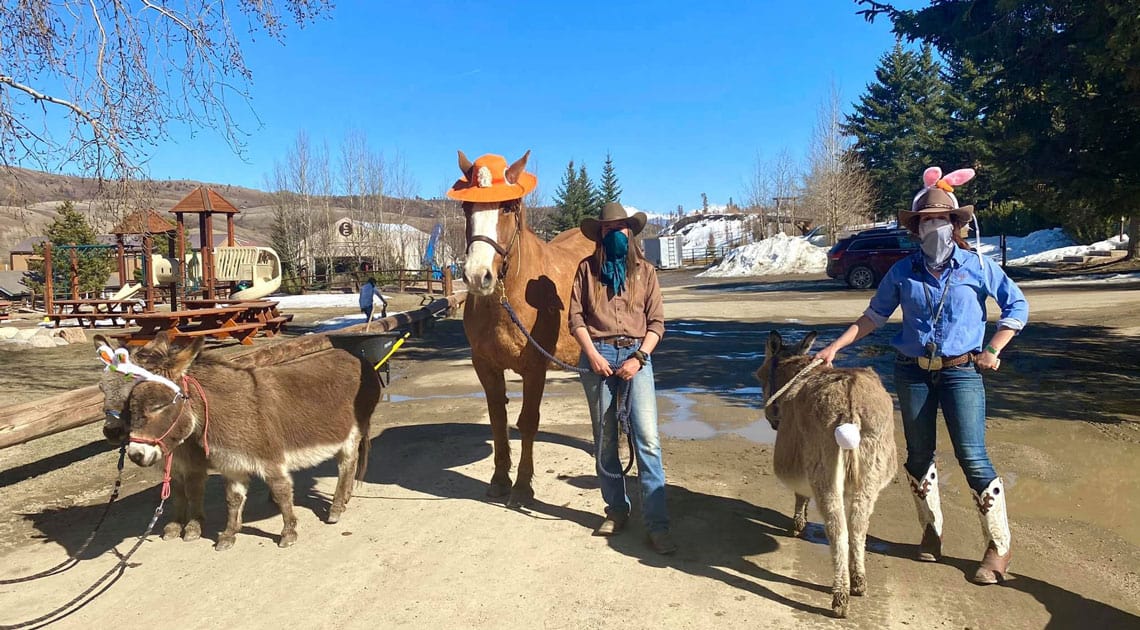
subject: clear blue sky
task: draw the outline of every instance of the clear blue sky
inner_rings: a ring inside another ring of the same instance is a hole
[[[328,141],[333,153],[350,127],[364,131],[374,149],[401,154],[423,197],[437,197],[458,174],[454,151],[462,148],[470,158],[496,152],[512,160],[530,148],[541,192],[550,201],[568,161],[584,162],[597,178],[607,151],[612,153],[626,203],[655,213],[699,206],[702,191],[713,204],[743,198],[744,182],[758,154],[768,160],[785,147],[801,159],[820,105],[834,80],[840,89],[846,109],[861,94],[880,57],[894,43],[887,20],[866,24],[849,0],[807,1],[611,2],[373,2],[341,0],[330,18],[290,32],[284,46],[263,37],[248,48],[247,63],[254,73],[253,106],[263,126],[251,129],[245,161],[231,153],[217,134],[174,130],[173,141],[158,148],[149,163],[151,177],[185,178],[263,188],[276,160],[283,159],[300,130],[314,142]]]

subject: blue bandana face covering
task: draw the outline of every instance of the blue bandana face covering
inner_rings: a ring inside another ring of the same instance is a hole
[[[613,230],[606,234],[602,241],[605,257],[600,274],[602,282],[611,289],[614,295],[620,295],[624,290],[626,283],[626,258],[628,251],[628,237],[620,230]]]

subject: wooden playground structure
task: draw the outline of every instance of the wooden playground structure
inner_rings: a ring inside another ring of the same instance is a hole
[[[76,320],[81,327],[93,328],[103,322],[125,327],[131,321],[140,329],[118,335],[133,345],[142,345],[163,331],[175,337],[204,337],[237,340],[248,346],[256,335],[277,336],[292,318],[277,311],[277,303],[260,299],[279,288],[281,277],[281,263],[272,248],[237,246],[233,219],[240,211],[211,188],[198,187],[169,211],[177,217],[173,224],[151,209],[131,213],[113,230],[117,245],[44,245],[45,293],[45,318],[59,326],[63,320]],[[78,252],[83,249],[115,249],[121,290],[109,299],[81,299],[79,287]],[[55,299],[53,284],[53,249],[70,252],[70,299]],[[128,275],[126,238],[130,236],[141,236],[141,247],[130,255],[141,255],[142,283],[132,284]],[[187,252],[186,215],[197,215],[199,248]],[[213,217],[217,212],[226,216],[226,245],[215,247]],[[166,256],[154,253],[155,236],[166,238],[168,249]],[[156,308],[159,290],[165,294],[169,309],[160,311]],[[141,290],[142,300],[131,298]]]

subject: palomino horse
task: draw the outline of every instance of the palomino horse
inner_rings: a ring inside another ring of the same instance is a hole
[[[503,303],[508,303],[535,341],[561,361],[576,366],[581,350],[568,331],[567,312],[572,282],[579,264],[596,246],[576,229],[563,232],[547,244],[528,227],[521,197],[536,184],[534,176],[524,171],[529,152],[508,167],[500,156],[482,156],[473,163],[460,150],[459,166],[464,175],[447,194],[462,201],[466,219],[467,248],[464,275],[468,290],[463,321],[466,335],[472,349],[472,362],[485,393],[493,435],[495,469],[487,494],[493,498],[509,494],[508,505],[517,506],[533,499],[533,445],[539,426],[540,406],[550,361],[528,341],[511,319]],[[510,478],[511,458],[507,421],[505,373],[509,368],[523,377],[523,400],[517,423],[521,438],[521,456],[514,487]]]

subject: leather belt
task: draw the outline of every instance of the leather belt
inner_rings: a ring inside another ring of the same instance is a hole
[[[912,363],[917,363],[920,368],[929,371],[936,371],[959,366],[974,361],[976,357],[975,353],[972,352],[952,357],[936,357],[932,360],[925,356],[914,358],[899,354],[899,359]]]
[[[628,348],[636,345],[640,345],[641,339],[627,336],[616,336],[599,339],[598,341],[619,348]]]

